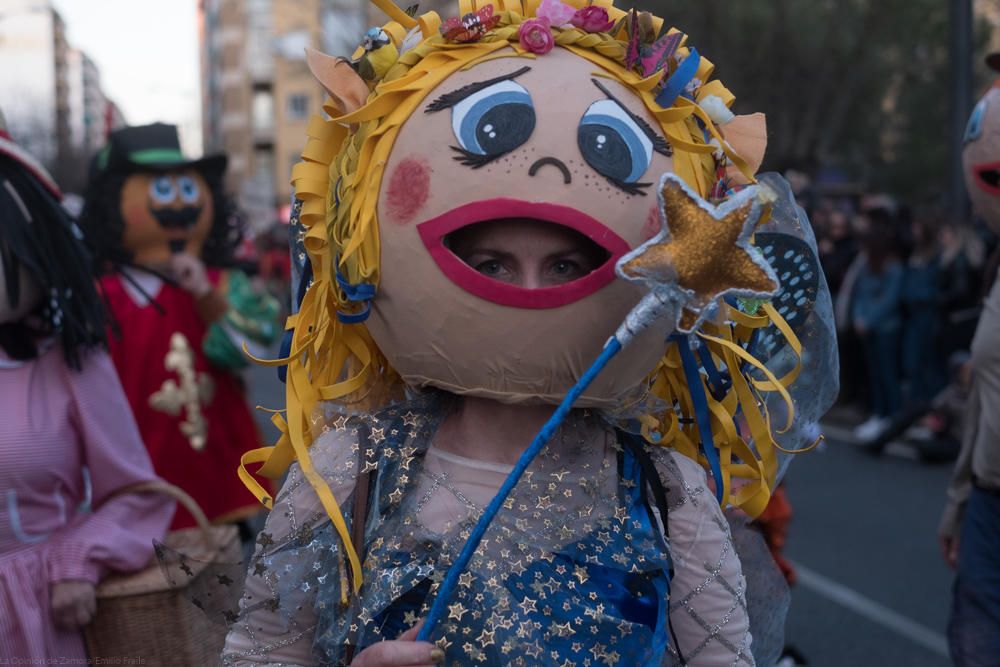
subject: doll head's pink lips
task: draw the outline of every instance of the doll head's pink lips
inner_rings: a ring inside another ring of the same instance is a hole
[[[975,181],[978,187],[991,195],[1000,196],[1000,162],[993,162],[976,165],[972,168],[975,175]]]
[[[501,305],[519,308],[536,309],[556,308],[578,301],[611,283],[615,278],[614,266],[618,259],[630,250],[629,245],[619,236],[595,219],[575,209],[555,204],[529,202],[515,199],[500,198],[469,203],[418,225],[417,230],[425,246],[443,273],[458,286],[476,296]],[[560,286],[529,289],[491,279],[466,264],[445,245],[447,235],[466,226],[482,222],[511,218],[532,219],[545,223],[561,225],[582,234],[606,250],[610,256],[608,260],[586,276]]]

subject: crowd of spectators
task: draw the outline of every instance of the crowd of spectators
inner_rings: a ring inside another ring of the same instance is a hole
[[[822,266],[834,300],[841,361],[841,402],[866,416],[853,433],[859,441],[876,446],[908,430],[954,456],[958,451],[957,429],[968,372],[966,363],[983,296],[997,274],[996,241],[984,227],[971,220],[956,219],[942,208],[933,206],[908,206],[884,195],[808,193],[803,199],[816,233]]]

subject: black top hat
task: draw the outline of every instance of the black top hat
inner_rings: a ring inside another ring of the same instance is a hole
[[[214,155],[195,160],[186,159],[181,151],[178,132],[175,125],[156,123],[149,125],[125,127],[111,133],[107,144],[96,157],[96,166],[100,171],[126,173],[141,171],[164,171],[191,168],[203,173],[225,171],[227,160],[225,155]]]

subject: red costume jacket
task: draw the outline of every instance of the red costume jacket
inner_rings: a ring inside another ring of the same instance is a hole
[[[237,520],[252,515],[261,507],[235,474],[244,451],[260,447],[260,438],[238,377],[211,364],[201,348],[209,327],[200,317],[193,297],[181,288],[164,283],[153,297],[166,313],[159,312],[153,304],[139,305],[124,287],[121,276],[111,275],[100,280],[121,336],[110,335],[110,352],[157,474],[192,495],[211,521]],[[191,516],[179,507],[172,529],[195,525]],[[217,285],[222,272],[209,269],[209,279]]]

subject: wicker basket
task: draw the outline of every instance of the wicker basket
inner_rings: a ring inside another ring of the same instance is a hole
[[[86,627],[85,636],[89,655],[95,664],[132,664],[196,667],[218,664],[226,633],[225,625],[211,622],[183,593],[187,585],[193,585],[209,564],[216,562],[238,562],[241,555],[237,527],[232,525],[211,526],[194,500],[181,489],[165,483],[153,482],[130,487],[121,493],[163,492],[179,501],[197,520],[199,527],[171,532],[163,542],[166,546],[189,557],[193,575],[185,585],[170,583],[155,559],[143,570],[129,575],[114,575],[101,582],[97,589],[97,610],[94,620]]]

